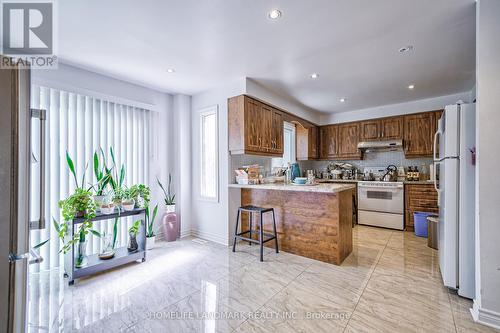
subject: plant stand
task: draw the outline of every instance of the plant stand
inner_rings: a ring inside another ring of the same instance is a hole
[[[88,276],[119,266],[135,261],[140,260],[143,262],[146,260],[146,236],[145,213],[145,209],[140,208],[129,211],[122,211],[115,213],[106,215],[99,213],[89,221],[95,222],[113,219],[117,218],[120,219],[131,216],[141,215],[141,226],[137,235],[138,250],[133,252],[129,252],[126,245],[115,249],[115,254],[113,258],[104,260],[100,259],[98,254],[93,254],[87,257],[87,261],[84,267],[75,268],[75,261],[77,254],[77,248],[78,244],[74,244],[69,252],[65,254],[64,259],[65,276],[69,278],[68,285],[73,285],[75,280],[82,277]],[[85,218],[75,218],[69,226],[68,231],[68,237],[73,237],[75,232],[76,226],[84,222]]]

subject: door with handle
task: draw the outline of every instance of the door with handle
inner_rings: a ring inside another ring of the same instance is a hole
[[[45,112],[41,110],[31,111],[29,106],[30,100],[30,69],[13,68],[0,70],[0,128],[0,180],[4,190],[0,192],[0,251],[1,255],[0,266],[0,332],[27,332],[28,274],[28,265],[34,265],[39,263],[43,260],[34,250],[30,249],[29,232],[31,224],[42,228],[44,224],[44,203],[40,201],[40,219],[37,223],[30,223],[30,188],[32,159],[31,142],[31,129],[32,115],[40,121],[40,136],[33,139],[40,140],[39,164],[44,164]],[[40,193],[44,192],[44,177],[40,177]],[[43,165],[40,169],[40,175],[44,173]],[[39,200],[45,200],[43,194]]]

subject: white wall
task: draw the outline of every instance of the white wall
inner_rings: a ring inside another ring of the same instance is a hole
[[[323,114],[320,119],[320,124],[323,125],[370,119],[407,114],[443,109],[446,105],[455,103],[459,100],[463,100],[465,102],[469,102],[471,97],[470,91],[457,94],[449,95],[403,103],[380,106],[370,108],[331,114]]]
[[[476,69],[477,107],[476,122],[478,127],[476,140],[477,144],[476,193],[477,202],[476,221],[476,298],[474,302],[473,316],[481,323],[500,328],[500,221],[498,215],[498,210],[500,206],[500,178],[494,176],[498,171],[500,163],[500,156],[498,144],[500,121],[500,0],[479,0],[477,4],[476,33]]]
[[[246,89],[246,80],[243,78],[199,94],[192,96],[192,112],[191,110],[192,130],[191,136],[192,142],[192,214],[191,223],[192,233],[196,236],[223,244],[229,244],[228,205],[229,198],[228,183],[230,173],[229,166],[228,135],[227,98],[245,93]],[[214,105],[218,105],[219,143],[219,202],[213,202],[201,200],[199,196],[200,190],[200,176],[199,172],[200,158],[200,132],[199,111],[203,109]]]
[[[246,83],[246,93],[251,96],[255,97],[270,104],[285,110],[295,115],[312,122],[319,125],[321,115],[322,114],[318,112],[294,101],[289,98],[279,95],[269,90],[255,81],[251,79],[247,78]]]
[[[173,148],[174,150],[171,160],[173,165],[172,176],[175,181],[175,187],[177,190],[176,199],[178,219],[181,224],[181,238],[191,234],[191,209],[192,195],[191,172],[191,96],[183,95],[175,95],[173,99],[173,123],[175,125],[171,132],[174,138],[172,140],[175,144]]]
[[[155,180],[157,176],[166,185],[168,178],[168,173],[174,169],[173,161],[175,161],[175,150],[177,138],[173,135],[174,129],[178,127],[174,124],[173,107],[174,99],[172,95],[150,89],[72,66],[59,63],[58,70],[32,70],[32,83],[82,94],[148,109],[153,111],[152,117],[150,139],[151,144],[150,179],[149,184],[152,190],[152,204],[158,202],[160,207],[156,223],[159,225],[163,210],[163,199]],[[174,183],[174,192],[178,189]]]

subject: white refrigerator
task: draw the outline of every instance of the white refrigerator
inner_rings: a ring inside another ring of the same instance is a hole
[[[473,151],[475,151],[475,104],[456,104],[447,106],[439,122],[438,127],[434,140],[434,165],[436,178],[435,185],[438,195],[439,215],[438,248],[440,269],[444,285],[450,288],[457,289],[459,295],[473,299],[475,295],[475,268],[474,263],[475,249],[474,245],[475,201],[475,168],[473,158]]]

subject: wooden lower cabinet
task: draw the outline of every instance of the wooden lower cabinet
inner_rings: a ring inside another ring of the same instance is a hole
[[[405,186],[405,224],[406,230],[413,231],[414,227],[413,212],[427,212],[438,213],[439,211],[437,200],[437,193],[435,189],[433,184],[410,184],[406,183]]]

